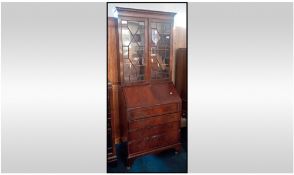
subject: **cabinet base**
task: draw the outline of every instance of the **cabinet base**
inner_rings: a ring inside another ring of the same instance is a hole
[[[127,162],[127,167],[128,171],[130,169],[133,162],[136,158],[149,154],[152,154],[161,152],[165,150],[172,149],[176,150],[175,151],[175,152],[179,152],[181,149],[181,143],[177,143],[177,144],[170,145],[163,147],[156,148],[152,150],[140,153],[132,154],[128,155]]]

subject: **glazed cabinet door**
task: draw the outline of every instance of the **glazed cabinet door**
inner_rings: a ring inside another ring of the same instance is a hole
[[[146,81],[147,77],[147,67],[148,63],[147,60],[148,56],[147,49],[148,42],[147,37],[147,25],[148,27],[147,19],[143,18],[121,17],[119,21],[120,43],[119,45],[120,49],[120,53],[121,77],[123,84],[128,84],[133,83],[142,82]]]
[[[171,66],[173,56],[172,47],[172,33],[173,23],[172,21],[155,19],[150,19],[149,22],[149,39],[150,51],[149,53],[151,73],[151,80],[171,80],[171,74],[172,64]]]

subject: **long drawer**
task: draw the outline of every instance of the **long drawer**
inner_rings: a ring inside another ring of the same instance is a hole
[[[129,121],[129,131],[131,131],[142,128],[147,128],[154,127],[154,125],[158,125],[167,123],[171,122],[180,121],[180,113],[172,113],[174,114],[169,114],[157,116],[145,118],[144,119],[134,120]]]
[[[156,135],[148,137],[141,138],[140,140],[136,140],[128,142],[128,148],[129,154],[139,153],[152,150],[152,149],[167,146],[173,144],[175,144],[179,142],[179,130],[171,130],[173,131],[166,132],[159,135]]]
[[[129,119],[132,120],[149,117],[152,116],[160,115],[165,114],[178,112],[180,110],[178,104],[179,103],[172,103],[170,104],[166,104],[155,106],[154,106],[147,108],[143,108],[133,109],[128,112],[129,116]]]
[[[174,121],[176,122],[172,122],[164,124],[151,126],[136,130],[130,131],[128,134],[128,141],[131,141],[136,140],[140,138],[143,138],[152,136],[161,134],[167,132],[178,130],[180,129],[180,122],[178,121]]]

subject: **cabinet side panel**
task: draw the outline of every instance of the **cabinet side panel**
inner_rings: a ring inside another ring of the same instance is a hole
[[[119,104],[120,114],[119,112],[120,120],[120,127],[121,141],[123,142],[127,141],[128,124],[127,115],[125,99],[123,91],[123,88],[121,87],[119,87],[119,100],[120,106]]]
[[[108,20],[108,76],[109,82],[110,80],[112,84],[115,84],[119,82],[119,78],[118,74],[119,70],[119,65],[118,60],[119,62],[118,55],[118,42],[117,23],[117,19],[115,18],[109,17]]]
[[[118,43],[117,20],[118,19],[109,17],[108,20],[108,80],[111,82],[112,86],[112,102],[113,100],[112,107],[112,111],[113,128],[113,132],[115,143],[115,144],[119,143],[120,138],[119,117],[119,105],[118,90],[119,78],[118,71],[119,73]]]

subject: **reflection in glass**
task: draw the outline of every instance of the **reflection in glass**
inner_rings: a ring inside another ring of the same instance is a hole
[[[157,23],[157,27],[156,27],[159,33],[166,34],[170,34],[171,28],[171,24],[167,23]]]
[[[136,34],[137,30],[138,30],[139,26],[138,22],[132,21],[131,20],[128,24],[128,27],[130,31],[132,34]]]
[[[132,82],[141,81],[145,79],[145,69],[144,48],[144,22],[134,21],[124,21],[123,19],[122,24],[122,35],[123,53],[124,63],[124,81],[127,82]]]
[[[160,37],[157,30],[156,29],[152,29],[152,40],[156,46],[157,44],[157,43],[160,39]]]
[[[126,25],[127,23],[127,21],[123,20],[122,21],[122,25]]]
[[[168,79],[170,70],[169,66],[170,58],[170,40],[171,28],[171,24],[167,23],[161,23],[157,22],[157,23],[152,22],[151,25],[151,32],[152,34],[151,38],[152,42],[150,63],[151,63],[151,79]]]
[[[124,59],[128,59],[128,47],[123,47],[123,57]]]
[[[123,46],[128,46],[131,40],[131,35],[129,30],[125,28],[123,28],[122,31],[122,36]]]

